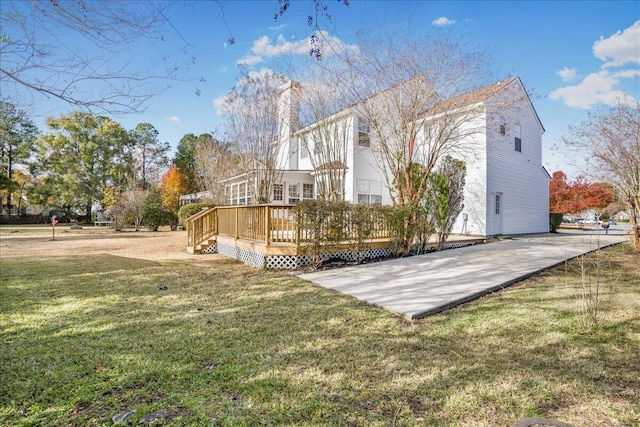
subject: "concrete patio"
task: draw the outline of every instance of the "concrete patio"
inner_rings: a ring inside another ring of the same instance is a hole
[[[611,230],[607,235],[601,230],[593,230],[506,238],[499,241],[456,249],[356,266],[302,274],[298,276],[326,288],[332,289],[383,308],[410,319],[415,319],[428,316],[509,286],[535,274],[562,263],[566,260],[596,249],[621,243],[628,240],[628,236]]]

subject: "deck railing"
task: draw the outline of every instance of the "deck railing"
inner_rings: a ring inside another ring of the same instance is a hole
[[[229,206],[212,208],[201,212],[187,219],[188,246],[195,246],[216,235],[225,235],[240,239],[256,240],[263,242],[268,246],[274,244],[283,244],[300,245],[313,239],[313,234],[318,232],[318,227],[305,226],[309,221],[303,218],[300,227],[296,226],[296,205],[256,205],[252,206]],[[393,233],[388,221],[384,217],[370,219],[366,240],[391,238]],[[346,240],[356,240],[358,232],[357,221],[353,213],[346,213],[346,217],[341,222],[345,226],[341,235]],[[329,231],[322,228],[321,233]]]
[[[216,208],[209,208],[195,214],[186,220],[187,228],[188,241],[187,245],[192,247],[202,243],[203,242],[218,234],[218,225]]]

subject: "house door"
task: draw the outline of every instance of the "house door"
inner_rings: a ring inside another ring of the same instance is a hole
[[[503,197],[502,193],[495,193],[495,204],[494,227],[494,234],[499,235],[503,234]]]

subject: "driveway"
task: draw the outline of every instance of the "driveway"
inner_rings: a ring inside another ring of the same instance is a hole
[[[599,247],[605,247],[627,241],[628,237],[622,234],[605,234],[601,231],[591,232],[571,232],[507,238],[501,241],[369,264],[303,274],[298,276],[320,286],[335,290],[381,307],[410,319],[421,318],[450,308],[511,285],[539,272],[562,263],[566,260],[594,250]]]

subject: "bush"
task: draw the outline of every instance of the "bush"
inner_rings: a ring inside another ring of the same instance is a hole
[[[550,213],[549,216],[549,229],[551,233],[556,233],[559,227],[562,222],[563,214],[561,213]]]
[[[182,206],[178,211],[178,222],[180,226],[184,227],[186,219],[195,214],[199,212],[204,208],[208,208],[215,207],[215,204],[211,203],[192,203]]]
[[[161,198],[158,192],[155,189],[150,191],[145,199],[141,210],[143,219],[143,224],[147,226],[152,231],[158,231],[159,226],[164,225],[169,223],[169,214],[162,204]]]

